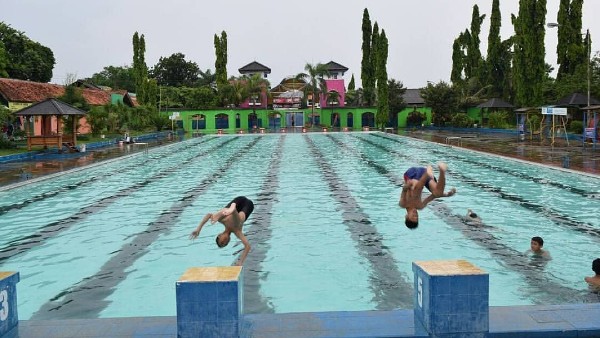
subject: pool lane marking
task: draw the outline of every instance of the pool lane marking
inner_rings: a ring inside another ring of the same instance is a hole
[[[461,230],[466,237],[477,244],[487,249],[494,256],[498,258],[512,269],[517,272],[521,273],[531,285],[546,293],[545,286],[550,286],[553,288],[552,292],[547,292],[548,299],[543,301],[547,302],[551,301],[555,302],[557,297],[566,293],[568,294],[567,298],[563,298],[563,303],[573,299],[574,296],[581,296],[581,291],[572,288],[566,287],[559,283],[554,281],[552,277],[540,281],[539,271],[533,271],[522,268],[525,267],[523,254],[500,242],[501,241],[485,230],[485,226],[476,227],[467,225],[457,216],[453,216],[447,207],[438,200],[433,202],[434,214],[453,227]],[[365,142],[371,144],[369,141],[358,137],[354,137]],[[340,146],[349,147],[345,144],[338,140]],[[476,236],[482,236],[480,240],[475,239]],[[365,157],[364,155],[359,153],[358,156]],[[394,152],[392,149],[388,151]],[[333,136],[327,135],[331,138]],[[379,145],[373,144],[377,147]]]
[[[529,181],[533,181],[535,183],[543,185],[549,185],[575,194],[594,199],[600,199],[600,193],[596,192],[592,192],[575,187],[563,184],[562,183],[528,175],[523,173],[512,171],[486,163],[468,159],[455,155],[451,154],[435,149],[419,147],[421,149],[425,149],[432,152],[432,153],[441,154],[449,158],[483,167]],[[407,145],[406,143],[401,141],[398,139],[375,134],[368,134],[370,135],[392,141],[403,145]]]
[[[31,320],[79,318],[83,313],[86,318],[96,318],[111,302],[105,299],[112,294],[116,286],[128,276],[128,268],[149,251],[148,246],[154,242],[161,234],[168,234],[171,228],[177,221],[185,209],[191,206],[195,200],[228,171],[241,158],[250,154],[250,150],[263,138],[257,137],[229,157],[220,168],[216,169],[211,176],[205,178],[196,186],[185,192],[182,197],[167,210],[163,211],[156,220],[149,223],[145,231],[138,233],[131,241],[124,244],[100,269],[96,274],[84,278],[79,282],[69,288],[64,290],[43,305],[31,316]]]
[[[370,280],[370,286],[373,293],[373,300],[377,303],[376,308],[380,310],[388,310],[398,308],[411,308],[413,304],[413,284],[406,281],[409,279],[397,268],[397,263],[389,251],[383,244],[383,237],[369,219],[368,215],[364,212],[350,190],[343,182],[310,137],[305,135],[308,145],[330,191],[337,202],[339,208],[342,212],[343,222],[347,228],[358,249],[358,253],[370,263],[372,274]]]
[[[509,193],[503,192],[501,188],[496,187],[480,182],[454,170],[448,169],[447,173],[474,187],[478,188],[501,198],[515,203],[519,206],[535,212],[559,226],[589,235],[600,241],[600,230],[592,224],[582,221],[575,220],[559,211],[549,207],[544,206],[528,200],[518,195]],[[408,156],[393,149],[390,149],[384,146],[363,138],[355,137],[365,142],[388,153],[392,153],[401,158],[412,159]]]
[[[285,137],[283,134],[279,139],[277,146],[274,150],[275,157],[271,161],[256,201],[255,202],[255,210],[252,215],[250,226],[245,231],[247,237],[252,246],[252,250],[247,257],[244,264],[244,313],[275,313],[274,308],[260,293],[260,286],[261,274],[263,270],[262,262],[266,260],[270,245],[269,241],[272,240],[272,231],[271,227],[272,221],[272,210],[274,205],[278,200],[279,176],[282,159],[282,153]]]
[[[498,260],[503,263],[503,266],[521,275],[525,278],[529,285],[533,286],[541,292],[530,296],[537,299],[539,304],[558,304],[571,303],[575,300],[583,300],[584,291],[565,286],[555,280],[556,278],[550,273],[545,273],[544,268],[547,260],[532,258],[504,244],[496,237],[486,230],[493,227],[483,223],[479,225],[471,225],[462,217],[453,213],[443,202],[438,200],[432,202],[430,206],[436,216],[455,229],[461,231],[465,237],[488,251],[494,257]]]
[[[0,264],[14,256],[22,253],[42,244],[46,240],[55,236],[68,229],[100,210],[107,207],[115,202],[122,197],[126,197],[149,184],[174,172],[182,168],[182,166],[192,163],[197,157],[204,156],[219,149],[224,145],[236,140],[238,138],[231,138],[182,162],[159,172],[141,182],[136,183],[113,194],[96,201],[92,204],[81,208],[76,213],[59,220],[54,221],[39,228],[35,233],[23,236],[10,241],[4,247],[0,248]]]
[[[25,200],[20,202],[2,206],[0,206],[0,216],[5,214],[10,211],[21,209],[33,203],[42,201],[48,198],[54,197],[64,192],[73,190],[93,181],[101,179],[108,176],[114,176],[114,172],[108,172],[97,176],[93,176],[75,183],[71,183],[37,195],[35,195]],[[143,162],[128,166],[126,168],[118,171],[118,174],[123,174],[137,169],[137,166],[142,166],[146,163],[157,160],[154,158],[146,158]],[[216,138],[210,138],[212,139],[203,140],[191,146],[195,147]],[[171,152],[167,157],[176,153],[175,152]],[[98,164],[105,164],[107,163],[101,162]],[[89,169],[87,166],[82,169]],[[60,174],[66,174],[66,172]]]

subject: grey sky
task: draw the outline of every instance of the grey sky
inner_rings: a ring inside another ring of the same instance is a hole
[[[132,35],[136,31],[146,36],[146,63],[151,68],[160,58],[179,52],[186,54],[186,60],[196,62],[202,70],[210,69],[214,71],[214,57],[213,35],[225,30],[228,36],[228,75],[240,75],[237,69],[253,61],[257,61],[271,68],[272,72],[268,79],[274,87],[282,78],[302,72],[306,63],[335,61],[349,68],[346,80],[354,73],[359,88],[362,36],[361,29],[363,9],[368,8],[372,22],[377,21],[380,28],[385,29],[389,42],[388,76],[403,82],[407,88],[424,87],[428,81],[449,81],[453,40],[470,25],[472,8],[475,3],[486,16],[480,37],[484,56],[486,46],[492,0],[399,0],[377,1],[333,0],[278,1],[274,0],[226,0],[214,1],[180,0],[163,1],[151,0],[2,0],[0,19],[31,38],[51,48],[57,61],[52,82],[62,84],[69,73],[81,78],[88,77],[109,65],[122,66],[132,64]],[[600,21],[591,19],[592,13],[600,13],[600,0],[588,0],[584,3],[583,29],[589,28],[594,41],[592,51],[597,51],[600,37]],[[502,39],[506,38],[513,33],[510,14],[518,14],[518,0],[501,0],[502,22]],[[552,65],[556,64],[556,29],[548,29],[546,36],[546,61]],[[555,22],[560,0],[548,0],[547,22]]]

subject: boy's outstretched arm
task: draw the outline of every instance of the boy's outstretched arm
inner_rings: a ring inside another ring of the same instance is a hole
[[[194,231],[189,235],[189,239],[193,240],[193,239],[197,238],[201,230],[204,225],[212,216],[212,214],[211,213],[207,213],[201,221],[200,223]]]
[[[237,231],[233,233],[238,237],[243,244],[244,245],[244,249],[236,265],[241,266],[242,266],[247,256],[251,249],[251,247],[247,239],[241,230],[237,230]]]

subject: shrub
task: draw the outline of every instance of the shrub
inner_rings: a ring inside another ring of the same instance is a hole
[[[488,126],[491,128],[505,129],[509,129],[513,127],[514,126],[508,113],[504,111],[500,111],[496,112],[489,113],[489,117]]]
[[[421,126],[421,125],[426,119],[424,114],[418,111],[414,110],[415,111],[410,112],[407,117],[407,126]]]
[[[465,128],[469,127],[473,124],[473,120],[465,113],[457,113],[452,116],[450,123],[451,122],[452,127]]]
[[[582,121],[574,120],[570,122],[568,129],[569,132],[572,133],[578,134],[583,133],[583,123]]]

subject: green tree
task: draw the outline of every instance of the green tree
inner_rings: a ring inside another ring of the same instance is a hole
[[[152,77],[156,79],[158,85],[165,86],[173,86],[175,87],[186,86],[190,87],[195,85],[198,81],[199,69],[198,65],[194,62],[185,60],[185,55],[181,53],[175,53],[168,57],[161,57],[158,62],[153,68],[150,73]]]
[[[485,83],[491,85],[489,95],[493,97],[502,97],[505,99],[509,99],[504,94],[505,78],[508,70],[505,63],[505,51],[503,50],[504,46],[500,37],[501,19],[501,13],[499,5],[499,0],[493,0],[490,21],[490,28],[488,36],[487,59],[485,63],[486,73]],[[509,63],[507,67],[511,67]]]
[[[356,89],[355,86],[355,81],[354,74],[352,74],[351,79],[348,85],[348,91],[352,91]]]
[[[237,79],[233,77],[227,82],[227,84],[221,87],[220,94],[226,105],[233,105],[238,108],[245,100],[249,98],[248,88],[245,82],[241,79]]]
[[[134,72],[133,68],[126,66],[106,66],[102,71],[98,73],[94,73],[91,78],[87,79],[90,82],[96,85],[112,87],[110,88],[114,89],[120,89],[125,90],[129,92],[136,92],[136,86],[134,78]]]
[[[557,64],[559,64],[557,75],[557,79],[560,80],[566,75],[572,75],[576,72],[576,68],[581,64],[587,64],[586,53],[587,55],[587,47],[582,39],[581,31],[582,29],[582,12],[583,0],[561,0],[557,19],[558,25]]]
[[[145,62],[145,39],[143,34],[140,36],[136,30],[133,36],[133,71],[134,79],[136,87],[136,91],[137,101],[141,104],[146,104],[148,100],[145,90],[147,86],[148,74],[148,70],[147,66]]]
[[[403,95],[406,93],[406,89],[403,85],[403,83],[394,79],[389,79],[388,84],[388,98],[389,104],[390,120],[397,114],[405,108],[406,106]]]
[[[51,80],[52,76],[52,71],[55,64],[55,59],[51,49],[31,40],[22,32],[16,30],[3,22],[0,22],[0,41],[3,45],[6,59],[6,65],[4,70],[10,78],[34,81],[39,82],[47,82]]]
[[[376,123],[383,129],[390,121],[389,93],[387,69],[388,47],[388,40],[383,29],[377,38],[376,70],[377,86],[377,105],[378,111],[376,117]]]
[[[524,106],[537,106],[543,104],[543,95],[544,79],[546,75],[546,65],[544,61],[545,53],[544,39],[545,33],[546,0],[520,0],[518,16],[512,15],[511,18],[515,32],[514,39],[513,79],[515,94],[515,101],[517,105]]]
[[[315,106],[319,101],[320,93],[324,93],[328,91],[327,90],[326,83],[324,77],[329,74],[327,67],[324,64],[318,63],[315,65],[307,63],[304,69],[306,73],[301,73],[296,76],[297,79],[303,80],[307,82],[307,84],[304,88],[305,92],[312,94],[312,113],[311,125],[314,125],[314,118],[315,114],[314,112]]]
[[[7,67],[8,65],[8,57],[2,41],[0,39],[0,77],[8,77]]]
[[[467,55],[467,59],[465,69],[466,78],[477,77],[481,80],[483,60],[480,49],[480,40],[479,36],[481,31],[481,25],[486,15],[480,15],[478,5],[473,5],[472,18],[470,28],[470,33],[468,34]]]
[[[216,88],[216,74],[212,73],[211,69],[207,69],[205,73],[201,70],[199,70],[199,76],[197,84],[199,87],[205,86],[213,88]]]
[[[371,46],[370,61],[371,65],[369,68],[369,75],[367,79],[367,85],[364,89],[364,97],[367,106],[372,106],[376,103],[377,97],[377,68],[378,64],[377,62],[378,54],[379,32],[379,27],[377,22],[373,23],[373,28],[371,38]]]
[[[371,53],[372,51],[372,42],[371,40],[373,31],[369,15],[367,8],[365,8],[363,12],[362,29],[362,49],[361,72],[361,79],[363,92],[363,96],[368,104],[373,101],[374,91],[373,65]]]
[[[222,87],[226,86],[228,84],[227,77],[227,39],[227,35],[225,31],[222,31],[220,39],[216,33],[214,36],[214,44],[216,57],[215,64],[215,71],[217,87],[220,91]]]
[[[421,90],[421,95],[423,98],[427,107],[431,107],[433,123],[437,125],[444,126],[446,121],[450,121],[452,116],[458,109],[458,96],[454,88],[444,81],[441,81],[436,84],[429,82],[427,86]]]
[[[250,77],[246,76],[243,78],[245,82],[250,100],[253,104],[253,112],[254,110],[255,104],[261,102],[261,96],[263,93],[268,94],[268,89],[270,85],[268,81],[260,76],[260,74],[254,74]]]
[[[451,74],[450,78],[453,83],[458,83],[463,81],[464,67],[466,56],[464,50],[464,44],[465,36],[463,32],[453,41],[452,66]]]

